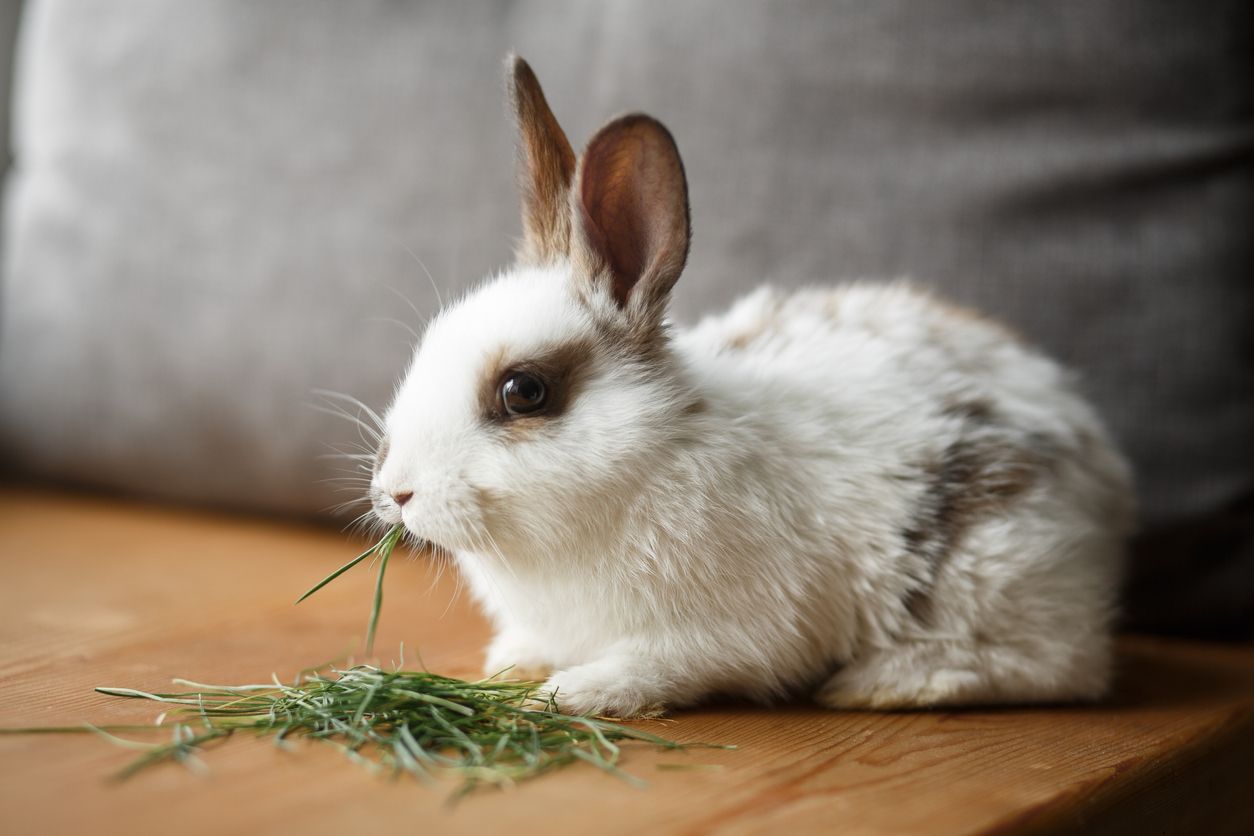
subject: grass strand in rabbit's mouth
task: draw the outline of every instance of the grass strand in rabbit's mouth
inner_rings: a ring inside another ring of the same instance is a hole
[[[389,530],[381,540],[333,572],[307,591],[297,599],[296,604],[300,603],[364,560],[372,556],[379,556],[379,565],[372,607],[366,636],[365,651],[367,655],[373,654],[373,648],[383,597],[383,584],[387,566],[391,555],[404,533],[404,526],[398,523]]]

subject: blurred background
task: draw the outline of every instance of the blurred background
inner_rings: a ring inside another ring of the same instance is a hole
[[[676,318],[689,322],[765,281],[793,287],[863,277],[906,277],[1003,318],[1074,369],[1137,467],[1144,521],[1129,589],[1132,627],[1208,635],[1250,635],[1254,598],[1254,4],[1241,0],[1184,4],[1171,0],[728,2],[403,2],[399,0],[5,0],[0,5],[0,123],[7,144],[0,313],[0,454],[9,483],[55,485],[255,513],[333,519],[339,464],[319,455],[357,440],[352,425],[311,408],[325,388],[385,407],[424,319],[445,299],[507,264],[520,227],[513,176],[514,138],[503,95],[502,60],[513,49],[531,61],[576,148],[610,115],[645,110],[671,127],[688,167],[695,235],[689,266],[676,291]]]

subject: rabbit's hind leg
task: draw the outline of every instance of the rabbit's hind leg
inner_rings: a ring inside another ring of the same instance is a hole
[[[1043,703],[1096,699],[1106,691],[1108,666],[1105,648],[1095,649],[1094,658],[1080,658],[1074,653],[1052,654],[1040,646],[1023,647],[948,639],[944,640],[918,640],[874,651],[850,661],[820,687],[815,700],[832,708],[884,710],[1019,703]]]

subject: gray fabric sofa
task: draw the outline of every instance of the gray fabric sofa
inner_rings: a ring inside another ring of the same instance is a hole
[[[502,100],[501,59],[512,48],[529,58],[576,144],[613,113],[640,109],[661,118],[674,132],[688,167],[696,238],[675,313],[688,321],[765,281],[792,286],[863,277],[906,277],[1001,317],[1075,368],[1137,467],[1145,527],[1130,588],[1132,622],[1145,628],[1241,632],[1254,610],[1254,73],[1254,6],[1240,0],[1187,4],[1158,0],[875,2],[544,2],[442,3],[210,0],[29,0],[15,42],[13,164],[8,174],[0,326],[0,450],[10,476],[115,490],[152,498],[285,514],[318,515],[339,501],[334,463],[318,455],[355,439],[352,427],[309,407],[324,388],[385,404],[423,317],[447,297],[506,263],[519,228],[512,174],[513,138]],[[17,20],[18,3],[5,3],[0,23]]]

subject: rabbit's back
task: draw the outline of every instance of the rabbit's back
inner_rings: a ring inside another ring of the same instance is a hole
[[[677,335],[676,346],[698,376],[724,389],[749,393],[741,402],[745,415],[772,413],[758,424],[779,471],[796,475],[792,493],[810,504],[806,518],[826,521],[810,535],[815,561],[826,561],[824,542],[840,542],[832,584],[857,583],[860,632],[851,664],[822,691],[825,701],[840,706],[880,706],[1092,696],[1103,691],[1108,673],[1108,638],[1124,541],[1132,526],[1133,504],[1128,470],[1093,411],[1074,390],[1069,374],[1004,326],[901,284],[857,285],[783,295],[766,287],[740,300],[730,310]]]
[[[1071,374],[1001,323],[931,296],[904,283],[879,284],[859,283],[842,287],[782,293],[766,286],[739,300],[731,309],[677,335],[676,345],[700,375],[739,377],[780,401],[825,406],[832,415],[834,438],[847,445],[887,443],[902,458],[926,447],[996,430],[1010,446],[1058,448],[1039,452],[1062,457],[1069,450],[1090,458],[1097,448],[1112,448],[1099,419],[1075,389]],[[1113,461],[1097,461],[1127,477],[1122,461],[1111,450]]]

